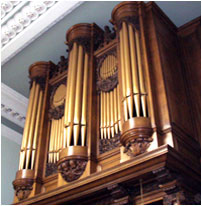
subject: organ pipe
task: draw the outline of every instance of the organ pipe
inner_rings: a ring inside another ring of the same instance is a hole
[[[42,90],[40,90],[39,99],[37,113],[36,122],[34,134],[33,145],[32,156],[31,165],[31,169],[33,169],[34,165],[36,151],[37,147],[36,142],[37,144],[37,139],[40,126],[40,120],[42,104],[42,100],[43,94]]]
[[[27,117],[25,121],[25,124],[24,129],[22,142],[20,155],[20,159],[19,170],[23,169],[24,162],[26,153],[26,150],[25,152],[28,136],[29,129],[30,123],[30,119],[31,121],[30,117],[31,115],[33,102],[34,98],[33,99],[35,90],[36,83],[37,82],[33,81],[32,87],[30,92],[29,101],[27,112]]]
[[[27,148],[26,161],[26,169],[28,169],[29,164],[31,156],[32,150],[32,143],[34,130],[35,124],[36,114],[38,101],[39,91],[40,87],[38,83],[36,86],[36,88],[34,96],[35,97],[33,102],[33,106],[31,116],[29,132],[28,139],[26,147]]]
[[[123,39],[123,33],[121,28],[120,33],[120,48],[121,56],[120,54],[121,58],[121,65],[122,85],[123,100],[124,116],[124,120],[127,121],[128,119],[128,110],[127,106],[126,93],[126,81],[125,72],[124,57]]]
[[[132,74],[133,87],[134,99],[136,111],[137,117],[141,116],[140,115],[140,97],[139,93],[140,93],[139,89],[138,72],[136,57],[135,42],[133,28],[131,24],[128,25],[129,29],[129,34],[130,46],[131,58]]]
[[[82,106],[81,123],[82,127],[81,125],[81,138],[82,146],[86,145],[85,144],[86,134],[86,126],[87,120],[86,122],[87,114],[87,89],[88,83],[87,85],[88,81],[88,68],[89,70],[88,65],[89,59],[88,54],[89,53],[85,52],[84,63],[84,70],[83,85],[83,89]]]

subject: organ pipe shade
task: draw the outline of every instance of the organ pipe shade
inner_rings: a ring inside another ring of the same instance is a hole
[[[123,97],[122,103],[124,115],[124,122],[131,118],[136,117],[141,117],[139,116],[147,117],[147,98],[146,100],[147,93],[145,88],[143,68],[142,61],[141,44],[139,32],[131,23],[127,24],[126,22],[122,22],[122,27],[119,33],[120,39],[120,46],[121,68],[122,91]]]

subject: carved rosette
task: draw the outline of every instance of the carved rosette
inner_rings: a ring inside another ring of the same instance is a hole
[[[124,121],[122,134],[120,140],[121,143],[125,148],[124,152],[128,155],[133,157],[143,153],[146,152],[151,143],[153,139],[151,138],[152,132],[152,130],[150,120],[149,118],[141,117],[137,117],[135,118],[129,119],[129,120],[125,122]]]
[[[61,151],[59,155],[59,160],[57,164],[58,166],[58,170],[61,174],[64,180],[68,182],[71,182],[80,178],[85,170],[88,160],[87,151],[87,147],[81,146],[69,146]]]
[[[33,188],[34,178],[34,171],[32,170],[19,170],[16,174],[16,178],[13,182],[13,186],[15,191],[15,195],[17,196],[18,200],[22,200],[28,198]]]

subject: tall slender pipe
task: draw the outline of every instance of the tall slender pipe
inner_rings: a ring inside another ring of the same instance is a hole
[[[117,96],[117,87],[114,88],[114,94],[113,92],[114,96],[113,98],[114,106],[114,117],[115,129],[115,133],[118,134],[118,111]]]
[[[30,123],[29,134],[27,143],[26,148],[27,148],[26,161],[26,169],[28,169],[31,158],[32,148],[33,135],[35,126],[36,115],[38,100],[39,95],[39,91],[40,87],[39,84],[36,84],[36,88],[34,96],[35,98],[34,97],[33,107],[31,115],[31,119]]]
[[[34,96],[36,83],[37,82],[33,81],[32,87],[30,92],[29,101],[26,117],[24,129],[22,142],[21,149],[20,162],[19,166],[19,170],[22,169],[23,169],[24,162],[25,160],[25,147],[27,143],[28,139],[28,135],[29,129],[31,118],[32,107],[34,98],[33,98]]]
[[[120,50],[121,56],[120,54],[121,58],[121,67],[122,83],[122,87],[123,99],[124,97],[123,101],[124,115],[124,120],[127,121],[128,119],[128,110],[127,106],[126,93],[126,83],[125,70],[124,55],[123,40],[123,32],[121,28],[120,33]]]
[[[111,111],[110,120],[111,118],[110,122],[111,134],[113,138],[114,136],[114,103],[113,98],[114,94],[114,90],[110,92],[110,108],[111,106],[110,111],[111,109],[110,113]]]
[[[132,76],[133,88],[134,98],[135,106],[137,117],[141,116],[140,115],[140,95],[138,75],[138,70],[137,66],[136,53],[135,38],[133,28],[131,24],[128,25],[129,29],[129,34],[130,46],[131,60]]]
[[[40,91],[38,105],[37,113],[36,122],[34,134],[33,145],[32,156],[31,165],[31,169],[33,169],[34,165],[35,157],[37,146],[37,141],[38,133],[40,126],[40,118],[41,114],[42,102],[43,92],[41,89]]]
[[[71,138],[72,138],[73,122],[74,109],[75,99],[75,85],[76,81],[77,65],[78,59],[77,61],[78,51],[77,43],[74,43],[73,46],[73,55],[72,66],[71,71],[72,69],[71,76],[70,86],[69,95],[66,97],[69,98],[68,109],[68,118],[67,118],[69,126],[68,126],[66,134],[67,136],[67,146],[70,146]]]
[[[81,45],[79,45],[78,58],[78,66],[77,71],[76,86],[75,103],[74,120],[74,146],[77,146],[78,144],[79,134],[80,130],[80,126],[79,124],[81,120],[81,110],[82,90],[82,86],[83,80],[82,82],[83,74],[83,49]]]
[[[126,92],[128,107],[129,113],[129,117],[132,118],[133,116],[133,106],[132,89],[131,72],[130,55],[129,45],[128,36],[128,31],[127,26],[125,22],[122,23],[123,33],[123,38],[124,46],[123,44],[124,50],[124,55],[126,75]]]
[[[85,52],[84,59],[84,70],[83,85],[83,89],[82,106],[81,123],[82,124],[81,129],[81,138],[82,146],[86,145],[85,144],[86,134],[86,127],[87,119],[86,121],[87,115],[87,94],[88,78],[88,72],[89,66],[88,68],[89,62],[89,57],[87,52]]]
[[[144,83],[143,71],[142,67],[141,54],[140,46],[139,37],[139,32],[137,29],[135,32],[136,45],[137,51],[138,66],[139,76],[140,83],[141,99],[143,114],[143,116],[146,117],[146,91]]]

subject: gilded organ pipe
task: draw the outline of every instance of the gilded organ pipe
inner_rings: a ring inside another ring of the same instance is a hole
[[[144,117],[146,117],[146,91],[144,83],[143,71],[142,67],[141,56],[140,44],[139,39],[139,32],[137,29],[135,32],[136,45],[137,51],[138,66],[139,70],[140,89],[141,93],[141,99],[143,114]]]
[[[89,60],[88,54],[89,53],[85,52],[84,59],[84,70],[83,85],[83,89],[82,106],[81,123],[81,142],[83,147],[85,145],[86,133],[86,129],[87,119],[86,121],[87,115],[87,94],[88,78],[88,72],[89,66],[88,68]]]
[[[36,114],[38,101],[39,91],[40,87],[39,84],[36,84],[36,88],[34,96],[35,98],[33,104],[33,106],[31,116],[29,132],[28,139],[26,147],[27,151],[26,158],[26,167],[25,167],[27,170],[31,159],[32,147],[33,135],[35,126]]]
[[[25,124],[24,129],[22,142],[20,155],[20,159],[19,170],[23,169],[23,167],[25,159],[26,151],[25,152],[28,139],[28,135],[30,124],[30,120],[31,120],[30,118],[32,110],[33,100],[34,100],[33,96],[34,97],[36,82],[34,80],[32,86],[30,93],[29,102],[27,112],[27,117],[25,121]]]
[[[35,168],[34,167],[35,156],[37,147],[37,139],[39,131],[40,125],[40,120],[41,112],[42,104],[43,92],[44,91],[40,90],[39,99],[37,111],[37,114],[36,121],[34,134],[33,145],[32,156],[31,165],[31,169]]]
[[[81,118],[81,108],[82,108],[80,104],[81,104],[82,96],[82,89],[83,67],[83,49],[81,45],[79,45],[78,56],[78,65],[77,72],[76,85],[75,102],[74,120],[74,146],[77,146],[78,142],[79,135],[80,129],[80,125],[79,125]]]
[[[118,111],[117,96],[117,87],[115,87],[114,90],[113,95],[114,109],[114,117],[115,129],[115,133],[118,134]]]
[[[78,48],[77,43],[74,43],[73,46],[73,55],[72,69],[71,67],[72,72],[71,73],[70,86],[69,95],[68,93],[69,102],[67,106],[68,106],[68,111],[67,116],[68,114],[67,122],[68,120],[67,125],[68,123],[67,131],[66,136],[67,134],[67,146],[70,146],[72,136],[73,124],[74,107],[75,105],[75,97],[74,99],[75,91],[76,76],[77,68],[77,64]]]
[[[136,111],[137,118],[138,117],[140,116],[140,92],[139,87],[138,72],[136,56],[135,42],[135,38],[133,28],[131,24],[128,25],[129,29],[129,35],[130,45],[131,59],[132,75],[133,89],[134,99]]]
[[[113,138],[114,136],[114,110],[113,112],[114,108],[113,110],[114,106],[113,102],[114,104],[113,98],[114,94],[113,96],[114,91],[115,90],[112,91],[108,94],[110,94],[110,104],[111,108],[109,109],[111,109],[111,113],[110,117],[111,117],[110,125],[111,129],[111,134]]]
[[[122,26],[123,30],[123,34],[124,50],[124,56],[126,79],[126,94],[128,106],[129,116],[131,119],[133,116],[133,105],[132,90],[131,72],[130,53],[129,49],[128,32],[127,27],[125,22],[124,21]]]
[[[128,119],[128,111],[126,93],[126,83],[125,70],[124,55],[123,40],[123,32],[121,28],[120,33],[120,52],[121,56],[120,54],[121,58],[121,71],[122,79],[121,77],[122,83],[122,87],[123,101],[122,99],[123,103],[124,115],[124,120],[127,121]]]

